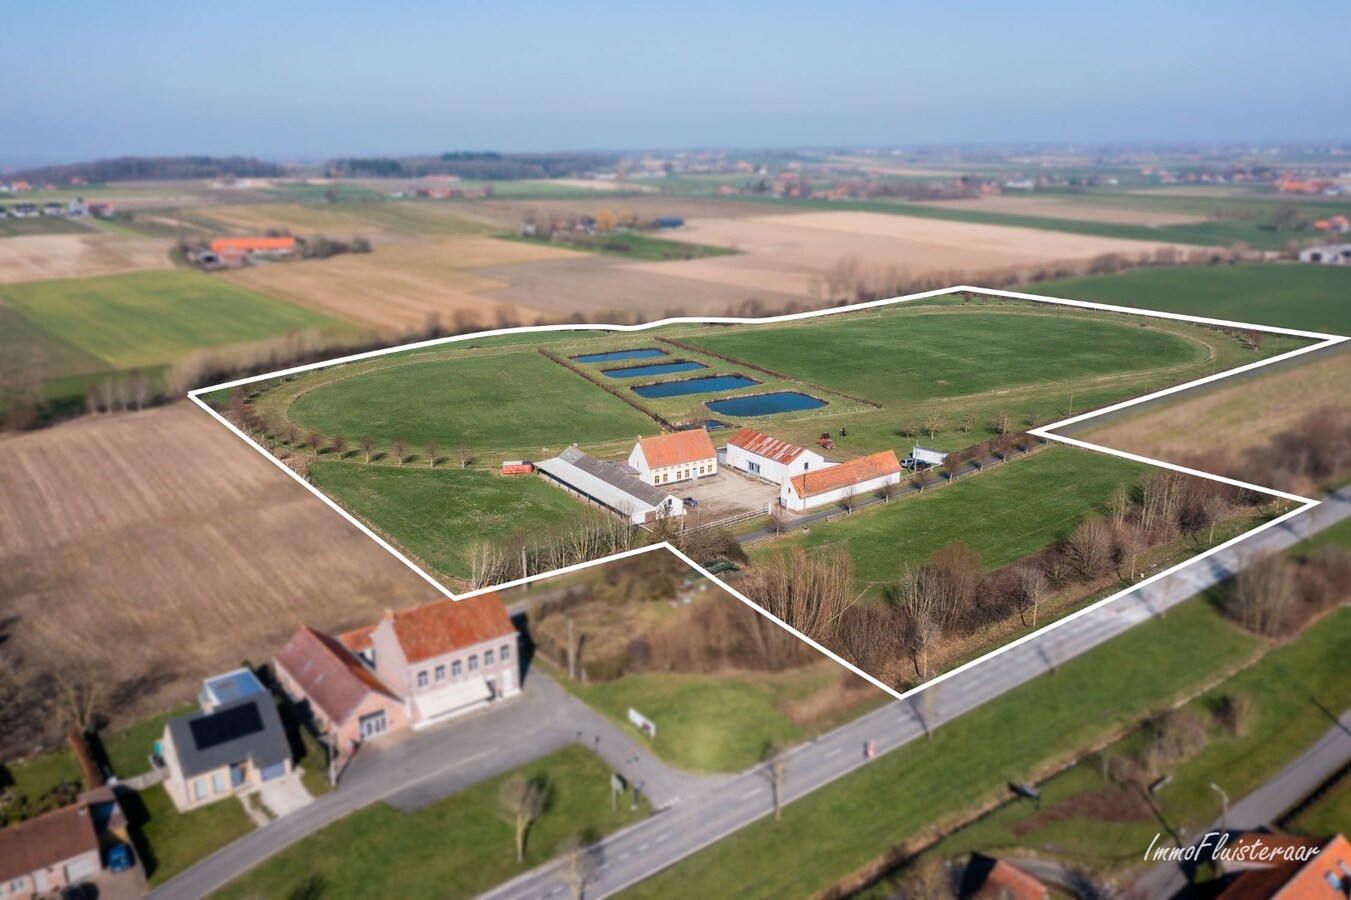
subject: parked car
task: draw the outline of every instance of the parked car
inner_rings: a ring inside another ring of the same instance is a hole
[[[684,497],[682,503],[687,507],[694,508],[699,506],[699,502],[696,498],[692,497]]]
[[[901,461],[902,468],[913,471],[923,470],[931,467],[930,463],[912,457],[908,457]]]
[[[107,855],[107,868],[114,873],[126,871],[132,867],[133,861],[130,849],[125,843],[118,843],[110,848]]]

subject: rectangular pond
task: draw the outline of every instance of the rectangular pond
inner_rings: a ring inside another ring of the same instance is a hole
[[[703,363],[686,360],[667,363],[660,363],[651,365],[604,369],[602,373],[608,377],[615,378],[628,378],[644,376],[655,376],[707,368]]]
[[[714,413],[736,417],[753,417],[813,409],[827,405],[827,401],[799,392],[782,391],[749,396],[728,398],[706,402],[705,406]]]
[[[726,375],[662,382],[633,387],[632,391],[645,398],[666,398],[693,394],[735,390],[760,384],[757,380],[738,375]]]
[[[571,357],[574,362],[583,363],[600,363],[631,359],[654,358],[668,355],[665,351],[655,348],[642,348],[613,351],[609,352]]]

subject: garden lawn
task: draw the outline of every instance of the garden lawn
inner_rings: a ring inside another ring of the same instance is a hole
[[[149,757],[153,750],[155,742],[161,739],[168,720],[197,710],[196,704],[187,704],[136,723],[121,731],[112,733],[103,739],[104,748],[115,775],[122,780],[150,771]]]
[[[0,286],[0,298],[30,321],[115,368],[143,367],[172,362],[193,349],[262,340],[298,330],[340,325],[336,320],[262,295],[198,272],[170,270]]]
[[[655,673],[630,675],[604,684],[580,685],[560,677],[559,682],[589,705],[595,707],[670,764],[696,772],[738,772],[761,762],[767,742],[796,743],[807,734],[780,710],[782,704],[839,682],[840,672],[832,663],[828,671],[817,668],[774,674],[740,672],[708,675]],[[632,707],[657,724],[658,736],[650,742],[628,723],[627,712]]]
[[[124,802],[139,857],[144,864],[150,885],[159,885],[252,830],[254,826],[238,798],[231,797],[185,813],[176,810],[163,785],[157,785],[138,793]]]
[[[1114,275],[1042,283],[1028,290],[1041,294],[1280,327],[1351,335],[1351,269],[1345,267],[1287,263],[1262,263],[1211,267],[1181,267],[1138,269]]]
[[[1060,446],[1049,446],[1026,457],[1015,457],[984,472],[913,495],[812,526],[810,533],[770,540],[752,547],[752,559],[759,562],[797,546],[812,550],[846,543],[860,583],[880,584],[892,582],[905,569],[922,563],[935,551],[960,540],[980,553],[986,570],[1005,566],[1067,536],[1079,521],[1100,511],[1120,484],[1134,486],[1151,467],[1099,453]]]
[[[309,390],[291,405],[287,415],[296,423],[327,435],[344,434],[351,440],[368,434],[386,448],[395,439],[407,440],[416,451],[428,440],[436,440],[447,455],[463,444],[483,453],[518,453],[536,458],[555,454],[574,442],[589,443],[626,438],[657,431],[655,422],[575,373],[531,350],[401,361]]]
[[[1192,600],[1071,661],[938,729],[930,740],[918,740],[784,808],[782,821],[764,818],[628,890],[625,896],[646,898],[803,896],[824,889],[936,822],[1006,793],[1008,781],[1024,781],[1052,759],[1068,756],[1252,655],[1258,641],[1230,626],[1203,600]]]
[[[552,804],[528,832],[525,863],[515,861],[514,830],[498,799],[499,785],[512,775],[499,776],[408,815],[380,802],[364,808],[277,854],[218,893],[218,897],[288,897],[304,886],[319,888],[306,896],[342,897],[471,897],[551,859],[560,843],[572,835],[602,836],[647,815],[645,800],[635,814],[625,801],[612,813],[608,769],[598,758],[578,747],[570,747],[517,770],[527,778],[542,777],[553,787]]]
[[[1033,384],[1050,384],[1181,365],[1206,359],[1207,348],[1135,318],[1104,319],[1088,315],[1022,307],[965,309],[951,303],[940,306],[889,309],[876,314],[821,318],[793,324],[700,332],[686,340],[690,343],[811,382],[885,404],[909,404],[936,397],[954,397]]]
[[[549,529],[587,513],[586,507],[572,496],[536,477],[504,477],[488,470],[437,468],[409,464],[403,467],[367,466],[344,462],[328,461],[312,463],[308,473],[314,484],[421,562],[450,577],[469,577],[468,553],[473,542],[486,541],[500,546],[520,534],[538,538]]]

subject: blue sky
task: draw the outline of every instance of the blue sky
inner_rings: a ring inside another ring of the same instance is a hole
[[[476,149],[519,150],[674,147],[741,147],[1029,142],[1316,140],[1351,138],[1345,27],[1327,4],[1185,3],[1079,4],[1023,3],[614,3],[235,2],[216,4],[24,3],[11,7],[0,62],[0,161],[17,162],[71,160],[123,154],[238,153],[291,158]]]

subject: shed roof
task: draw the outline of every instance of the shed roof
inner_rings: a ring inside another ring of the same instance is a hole
[[[341,724],[354,712],[372,691],[392,697],[390,690],[338,640],[303,625],[292,636],[275,657],[276,664],[290,675],[309,699],[333,722]]]
[[[626,472],[625,467],[596,459],[575,448],[567,448],[556,458],[538,463],[536,468],[558,481],[588,496],[611,509],[626,515],[656,509],[666,503],[670,495]]]
[[[67,807],[0,829],[0,883],[7,883],[11,880],[54,865],[98,849],[98,839],[88,807],[82,804]]]
[[[515,630],[497,593],[490,593],[459,600],[443,599],[398,612],[387,613],[408,663],[412,664],[501,637],[515,636]]]
[[[264,768],[284,761],[290,757],[290,748],[274,703],[269,695],[257,695],[218,707],[213,713],[196,712],[170,720],[167,725],[184,775],[190,777],[215,770],[248,758],[256,768]]]
[[[801,447],[759,432],[747,427],[742,427],[728,441],[729,445],[736,446],[753,454],[780,463],[789,464],[807,450]]]
[[[791,479],[794,490],[803,498],[818,495],[900,472],[900,463],[894,451],[888,450],[841,463],[837,465],[800,474]]]
[[[706,430],[699,428],[648,437],[639,438],[637,442],[649,467],[654,469],[680,465],[716,458],[716,450]]]

